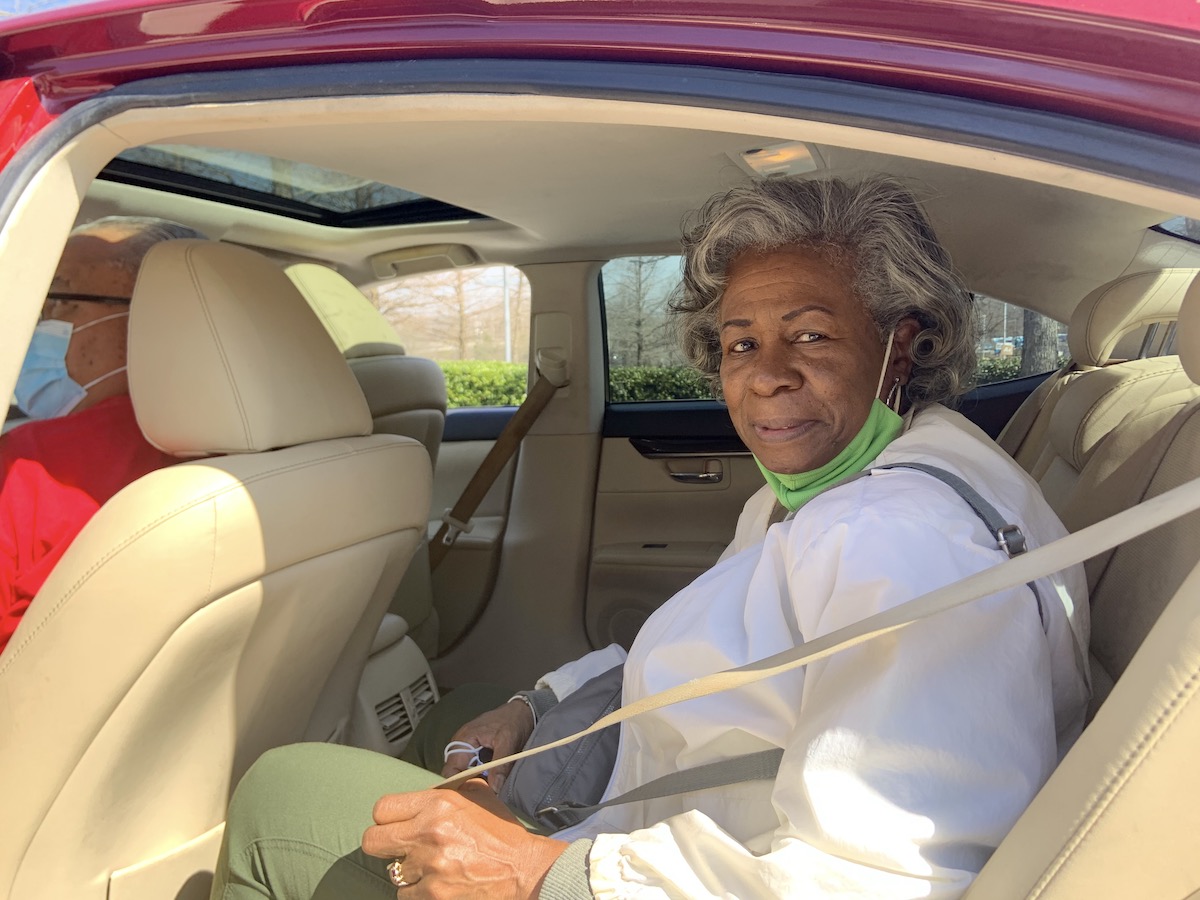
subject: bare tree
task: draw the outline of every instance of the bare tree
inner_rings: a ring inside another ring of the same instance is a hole
[[[1023,339],[1022,356],[1019,376],[1033,375],[1054,370],[1058,367],[1058,333],[1059,323],[1053,319],[1027,309],[1023,312]]]
[[[992,347],[992,338],[1005,337],[1005,309],[1007,305],[1002,301],[980,294],[975,294],[973,306],[977,324],[978,334],[981,340],[980,352],[984,352]]]
[[[606,265],[604,282],[610,358],[614,364],[627,366],[670,365],[678,363],[667,314],[666,301],[678,277],[676,257],[631,257],[613,261]]]
[[[469,359],[505,359],[504,294],[501,266],[487,267],[450,270],[403,278],[367,290],[366,294],[396,329],[409,352],[438,360]],[[524,362],[529,354],[528,284],[518,271],[509,270],[509,307],[513,362]]]

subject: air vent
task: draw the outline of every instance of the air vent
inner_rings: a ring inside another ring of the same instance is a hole
[[[411,706],[414,721],[420,721],[437,700],[437,695],[427,676],[422,675],[410,685],[407,692],[411,700]]]
[[[436,691],[426,674],[422,674],[406,688],[375,705],[376,714],[385,737],[389,744],[400,744],[406,742],[412,734],[417,722],[419,722],[438,699]]]
[[[407,740],[412,734],[414,723],[400,693],[397,693],[376,705],[375,710],[386,739],[390,743],[398,743]]]

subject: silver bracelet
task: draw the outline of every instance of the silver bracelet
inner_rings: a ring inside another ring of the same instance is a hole
[[[522,693],[518,693],[505,702],[511,702],[515,700],[521,700],[530,710],[535,728],[538,720],[537,710],[529,697]]]

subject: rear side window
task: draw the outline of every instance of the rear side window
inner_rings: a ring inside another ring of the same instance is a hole
[[[520,405],[526,393],[530,318],[530,289],[526,277],[512,266],[489,266],[456,269],[403,277],[373,285],[364,292],[396,330],[407,353],[436,360],[445,373],[449,408]]]
[[[680,355],[667,303],[680,278],[680,256],[625,257],[608,262],[601,270],[608,350],[608,402],[652,401],[712,398],[707,382],[690,367]],[[989,384],[1052,371],[1065,364],[1068,352],[1065,325],[1051,318],[992,297],[976,294],[974,306],[980,338],[977,348],[977,384]]]
[[[1064,324],[1042,314],[984,295],[976,294],[974,305],[980,338],[977,348],[977,384],[984,385],[1053,371],[1065,364],[1068,354],[1066,328]]]
[[[713,398],[707,382],[684,360],[680,352],[668,308],[669,297],[680,280],[680,256],[641,256],[615,259],[604,265],[601,276],[606,326],[608,362],[608,401],[613,403]]]

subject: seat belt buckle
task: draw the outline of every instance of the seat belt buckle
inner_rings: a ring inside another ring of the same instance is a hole
[[[1006,554],[1010,558],[1026,553],[1027,548],[1025,536],[1019,527],[1015,525],[1005,525],[998,530],[995,535],[999,546]]]
[[[442,517],[443,523],[447,526],[447,530],[445,534],[442,538],[442,543],[449,547],[453,546],[460,534],[470,533],[473,529],[475,524],[473,519],[469,519],[465,522],[455,518],[452,514],[452,509],[446,509]]]

